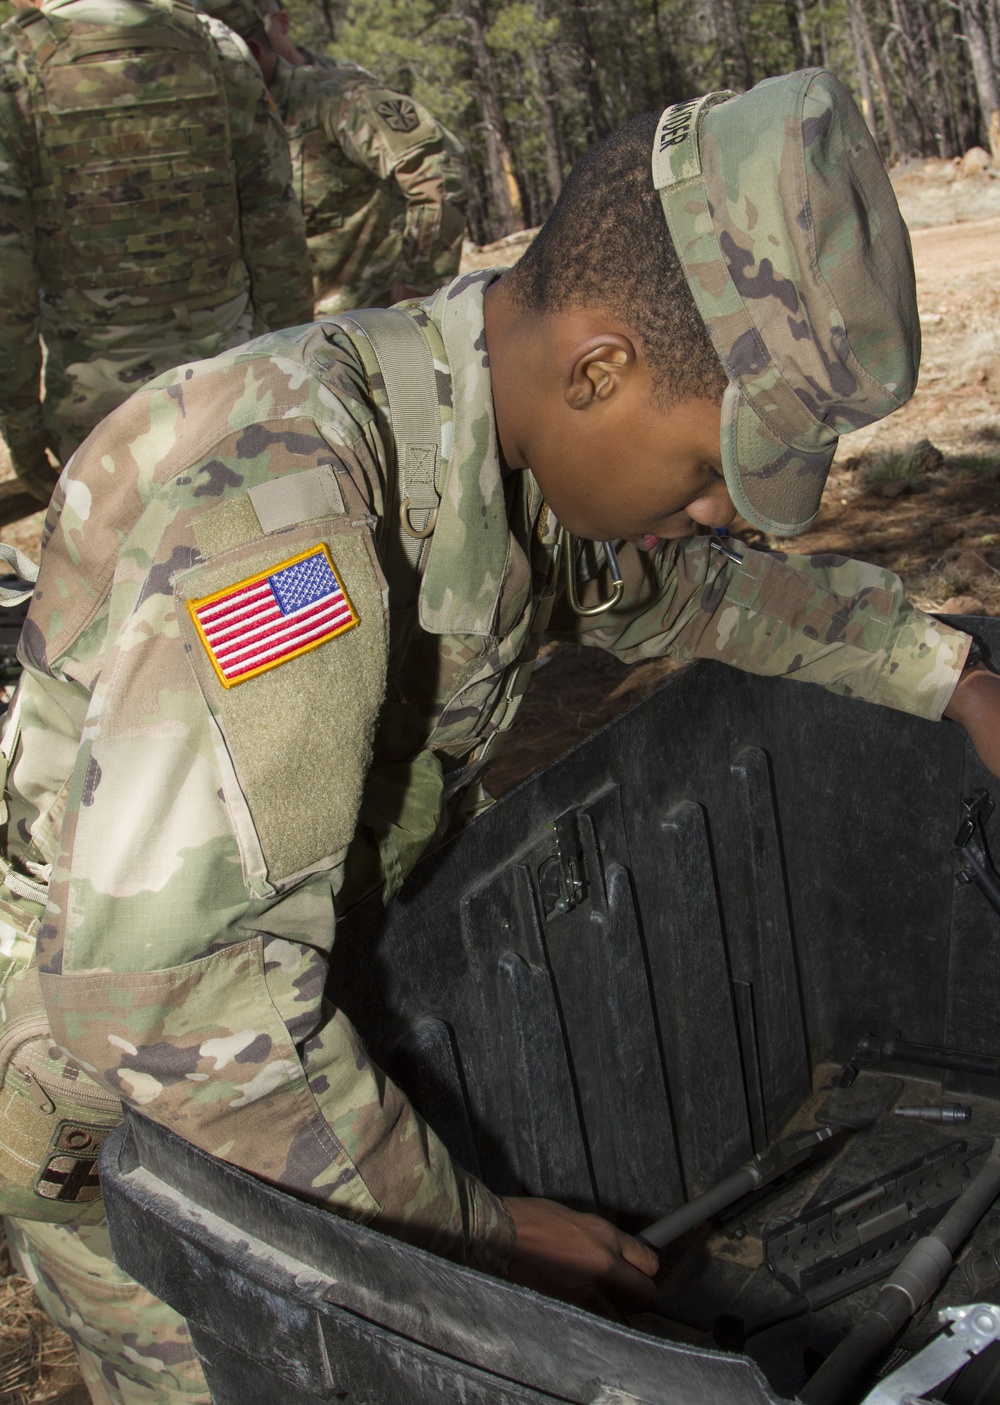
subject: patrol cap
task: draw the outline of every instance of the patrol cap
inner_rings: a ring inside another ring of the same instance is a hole
[[[791,536],[806,530],[814,520],[839,436],[872,423],[905,404],[915,389],[921,347],[910,241],[876,145],[850,93],[831,73],[814,68],[765,80],[743,95],[721,92],[666,108],[660,118],[652,158],[653,178],[687,282],[731,381],[723,397],[721,451],[727,487],[738,511],[766,532]]]
[[[243,38],[266,18],[269,10],[269,0],[196,0],[196,8],[220,20]]]

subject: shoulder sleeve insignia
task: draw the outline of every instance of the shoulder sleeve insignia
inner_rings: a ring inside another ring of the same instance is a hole
[[[208,596],[188,601],[188,609],[221,684],[228,688],[248,680],[313,649],[356,626],[360,620],[346,592],[326,547],[322,544]]]
[[[414,131],[419,124],[419,116],[413,103],[405,98],[380,101],[375,109],[392,132],[407,133]]]

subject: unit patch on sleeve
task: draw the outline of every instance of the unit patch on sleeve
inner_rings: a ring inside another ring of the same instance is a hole
[[[378,103],[376,109],[378,114],[392,131],[402,133],[410,133],[418,127],[420,119],[413,103],[404,98],[386,100]]]
[[[327,548],[323,544],[296,555],[265,572],[259,573],[207,596],[188,601],[188,609],[218,677],[225,688],[232,687],[303,654],[356,626],[360,620],[345,590]]]

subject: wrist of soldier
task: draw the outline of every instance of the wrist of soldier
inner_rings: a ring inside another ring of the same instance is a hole
[[[980,710],[984,702],[992,698],[1000,680],[982,660],[978,658],[971,662],[967,661],[960,674],[951,698],[943,713],[944,717],[967,725],[967,720]]]
[[[968,735],[981,761],[994,776],[1000,777],[1000,677],[982,662],[977,661],[963,670],[943,715],[961,725]]]

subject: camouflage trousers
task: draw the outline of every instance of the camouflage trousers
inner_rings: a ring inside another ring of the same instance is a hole
[[[179,364],[205,359],[242,344],[254,336],[253,317],[245,292],[216,308],[186,312],[182,309],[155,323],[82,327],[61,325],[48,318],[42,322],[45,347],[43,421],[62,465],[102,419],[148,381]]]
[[[64,1226],[8,1218],[6,1222],[12,1255],[20,1271],[31,1282],[46,1314],[73,1342],[81,1373],[95,1405],[212,1405],[210,1396],[183,1318],[146,1291],[113,1263],[106,1225]]]

